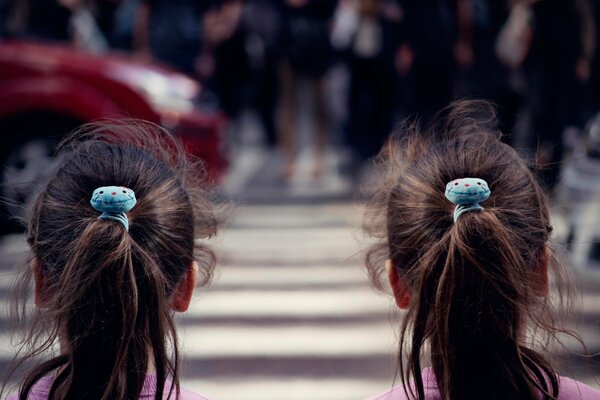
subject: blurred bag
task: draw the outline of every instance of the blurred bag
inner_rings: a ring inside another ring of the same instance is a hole
[[[501,62],[513,68],[521,65],[530,51],[532,36],[530,24],[532,17],[531,5],[521,2],[513,6],[507,20],[502,27],[498,35],[495,46],[496,55]]]

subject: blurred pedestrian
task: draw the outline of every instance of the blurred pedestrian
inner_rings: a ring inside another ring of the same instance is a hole
[[[595,44],[590,67],[590,79],[588,88],[590,99],[590,116],[594,116],[600,109],[600,0],[590,0],[590,4],[591,8],[594,25],[594,42]]]
[[[10,29],[12,35],[37,40],[70,42],[72,38],[70,27],[70,22],[73,12],[73,8],[71,3],[58,0],[14,0],[12,3],[10,13],[12,21]]]
[[[134,33],[136,22],[136,17],[142,0],[91,0],[91,7],[99,27],[111,48],[119,49],[129,51],[134,51]]]
[[[251,107],[255,108],[265,131],[266,144],[270,147],[275,147],[277,143],[276,111],[279,89],[279,75],[278,71],[281,53],[283,8],[280,0],[246,0],[246,12],[243,18],[247,34],[248,64],[249,69],[248,92],[248,101]]]
[[[206,81],[210,89],[214,91],[218,97],[222,108],[232,120],[239,114],[245,103],[249,72],[246,45],[246,31],[242,23],[242,18],[244,7],[244,2],[240,0],[219,0],[206,10],[203,20],[203,40],[201,74]],[[209,68],[202,70],[208,62]]]
[[[471,55],[467,46],[459,42],[459,3],[469,0],[399,0],[403,13],[403,43],[398,54],[397,62],[399,70],[408,76],[408,114],[428,115],[446,106],[453,97],[455,80],[457,76],[458,62],[465,63],[470,62]]]
[[[284,27],[282,49],[281,80],[281,111],[279,143],[283,154],[283,164],[282,175],[285,180],[290,179],[295,172],[298,149],[297,121],[298,105],[297,98],[300,81],[307,82],[313,95],[314,143],[315,158],[312,169],[312,175],[318,179],[325,171],[325,153],[328,142],[328,121],[325,98],[325,75],[331,64],[333,55],[329,38],[332,19],[337,5],[337,0],[284,0]]]
[[[108,47],[104,36],[98,27],[89,4],[86,0],[42,0],[38,1],[28,0],[16,0],[11,11],[10,26],[9,30],[11,35],[35,40],[65,42],[70,44],[77,48],[88,52],[99,53],[105,51]]]
[[[395,58],[399,44],[399,13],[386,12],[387,8],[394,5],[385,0],[357,0],[343,3],[336,19],[336,28],[333,33],[333,45],[344,54],[350,73],[350,89],[348,101],[347,139],[358,161],[362,162],[375,155],[381,147],[392,128],[394,119],[397,72],[395,65]]]
[[[93,9],[95,18],[99,28],[112,45],[112,39],[115,28],[115,18],[119,8],[127,1],[121,0],[90,0],[91,6]]]
[[[583,86],[589,80],[594,49],[594,27],[589,0],[548,0],[546,1],[534,1],[530,4],[532,15],[531,27],[532,35],[530,50],[524,64],[527,74],[529,89],[529,110],[532,116],[532,124],[533,136],[529,146],[538,149],[536,156],[538,163],[547,166],[541,176],[546,186],[551,189],[557,183],[564,152],[562,138],[564,130],[569,126],[582,126],[581,118]]]
[[[460,40],[462,51],[467,54],[461,67],[464,86],[460,88],[459,97],[466,96],[472,98],[487,99],[498,106],[498,116],[502,131],[508,134],[512,133],[516,120],[516,116],[522,103],[521,95],[516,92],[511,84],[511,68],[501,62],[496,51],[496,45],[500,32],[505,25],[509,15],[510,6],[508,1],[470,0],[462,3],[464,23],[461,24]]]
[[[11,18],[12,8],[12,0],[0,0],[0,39],[4,39],[5,37],[10,35],[9,22]]]
[[[201,36],[202,30],[202,16],[210,2],[194,0],[178,0],[174,2],[167,0],[142,0],[137,12],[134,33],[134,49],[138,56],[147,59],[156,59],[190,75],[194,75],[196,59],[199,53],[202,40]]]

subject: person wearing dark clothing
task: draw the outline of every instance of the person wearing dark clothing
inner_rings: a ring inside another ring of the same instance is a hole
[[[395,67],[395,57],[399,42],[399,23],[383,13],[383,0],[359,0],[357,10],[347,10],[351,13],[356,13],[356,24],[345,34],[349,36],[348,45],[344,53],[350,73],[350,88],[348,102],[348,121],[347,125],[348,141],[359,161],[364,161],[376,155],[393,126],[394,116],[397,73]]]
[[[135,48],[139,52],[166,63],[184,72],[192,75],[195,71],[195,60],[200,50],[201,40],[201,25],[202,15],[207,2],[200,0],[179,0],[174,2],[167,0],[143,0],[136,19]]]
[[[332,51],[329,41],[329,33],[330,25],[338,0],[285,0],[283,9],[284,15],[283,46],[284,55],[294,72],[306,76],[317,78],[321,78],[331,64]]]
[[[0,39],[3,39],[11,34],[10,30],[8,26],[8,22],[11,16],[12,10],[12,0],[0,0]]]
[[[56,0],[17,0],[14,7],[24,7],[25,11],[23,13],[26,17],[23,34],[29,38],[54,41],[71,41],[71,34],[69,25],[73,10]]]
[[[306,80],[309,84],[314,95],[315,145],[315,161],[313,169],[313,177],[318,178],[323,174],[325,167],[325,154],[328,138],[328,124],[325,106],[325,95],[324,76],[331,64],[333,53],[329,39],[330,26],[337,4],[337,0],[285,0],[283,8],[284,16],[282,50],[281,83],[281,124],[279,140],[284,160],[282,175],[285,180],[289,179],[294,175],[297,153],[297,128],[296,123],[298,86],[301,79]]]
[[[244,2],[240,0],[220,0],[214,2],[206,12],[204,18],[204,32],[203,53],[212,58],[214,65],[213,72],[206,78],[206,84],[218,97],[222,108],[229,117],[235,118],[243,108],[246,98],[245,93],[248,80],[248,60],[246,48],[247,33],[242,23]]]
[[[266,144],[270,147],[275,147],[277,143],[276,114],[279,86],[278,70],[281,48],[282,16],[282,6],[280,0],[246,0],[247,13],[244,22],[248,34],[251,53],[249,57],[249,100],[256,110],[265,132]]]
[[[244,90],[247,84],[248,72],[248,62],[245,48],[246,40],[246,35],[243,30],[237,27],[228,38],[217,44],[213,49],[215,62],[215,90],[220,100],[222,108],[229,116],[234,117],[240,112],[244,104]]]
[[[122,0],[95,0],[92,1],[95,17],[98,27],[111,46],[113,46],[113,35],[115,28],[115,16],[119,8],[122,4]]]
[[[593,52],[592,61],[590,67],[590,81],[588,86],[590,97],[590,110],[592,115],[600,110],[600,46],[596,45]],[[598,27],[600,24],[600,0],[591,0],[590,2],[595,29],[594,30],[594,41],[596,44],[600,43],[600,30]]]
[[[410,52],[412,58],[408,80],[409,84],[409,113],[413,114],[426,115],[436,111],[446,106],[453,96],[453,87],[456,74],[455,47],[458,40],[458,25],[457,0],[398,0],[404,12],[405,52]]]
[[[506,21],[509,11],[508,4],[502,1],[492,2],[485,0],[470,0],[471,16],[469,37],[473,55],[473,61],[467,73],[468,85],[468,93],[478,97],[495,99],[499,91],[506,83],[508,71],[499,61],[495,51],[495,44],[500,30]]]
[[[531,144],[532,148],[540,147],[537,157],[539,162],[547,166],[542,172],[541,177],[547,187],[552,189],[557,183],[563,154],[562,133],[566,127],[579,125],[579,111],[581,107],[582,82],[587,78],[593,47],[593,38],[590,45],[588,26],[590,22],[589,3],[585,0],[546,0],[532,3],[532,41],[530,51],[525,63],[530,89],[530,108],[535,142]]]
[[[509,5],[507,1],[470,0],[467,4],[469,8],[468,12],[470,17],[466,28],[467,32],[466,37],[472,53],[472,63],[467,66],[464,74],[465,82],[464,94],[473,98],[486,99],[497,105],[498,115],[501,130],[508,135],[512,132],[521,101],[520,97],[509,85],[510,69],[500,61],[496,53],[496,43],[501,29],[506,22],[509,14]]]

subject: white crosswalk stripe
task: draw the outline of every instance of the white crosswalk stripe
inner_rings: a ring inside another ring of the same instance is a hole
[[[362,399],[392,386],[395,369],[396,333],[394,328],[401,317],[390,298],[379,294],[371,289],[358,252],[365,243],[355,228],[358,208],[348,203],[305,206],[242,206],[237,209],[235,218],[214,243],[220,257],[218,272],[212,286],[197,289],[191,310],[177,315],[184,362],[182,369],[183,385],[216,400],[343,400]],[[581,320],[580,331],[591,351],[600,351],[600,283],[587,289],[577,310]],[[588,372],[580,368],[585,362],[562,349],[555,351],[566,357],[564,372],[594,385],[595,376],[600,376],[597,357]],[[25,249],[22,237],[14,235],[0,244],[1,259],[17,260]],[[13,350],[6,327],[0,327],[0,359],[6,360]],[[11,276],[4,263],[0,271],[0,293],[6,294]],[[3,310],[0,319],[6,321]]]
[[[188,316],[229,316],[246,315],[250,314],[256,316],[301,316],[306,318],[327,316],[339,318],[370,313],[383,313],[387,302],[379,300],[372,292],[365,290],[337,290],[333,293],[321,291],[307,290],[300,291],[243,291],[239,296],[229,291],[221,292],[210,292],[193,307],[188,312]]]

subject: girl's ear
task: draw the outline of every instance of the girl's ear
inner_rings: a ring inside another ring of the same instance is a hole
[[[197,262],[193,261],[173,294],[171,306],[173,310],[180,312],[184,312],[188,310],[190,305],[193,293],[197,282],[198,266]]]
[[[386,268],[389,280],[397,306],[401,309],[407,309],[410,304],[410,292],[404,280],[400,276],[397,272],[393,265],[392,260],[388,259],[386,262]]]
[[[30,263],[32,270],[34,282],[34,302],[37,307],[43,307],[46,301],[47,297],[47,290],[48,284],[46,276],[43,271],[39,259],[35,256]]]
[[[548,269],[549,261],[551,257],[551,251],[548,247],[544,247],[544,249],[541,253],[540,257],[537,262],[535,269],[531,277],[531,284],[535,294],[541,297],[546,297],[549,292],[549,282]]]

